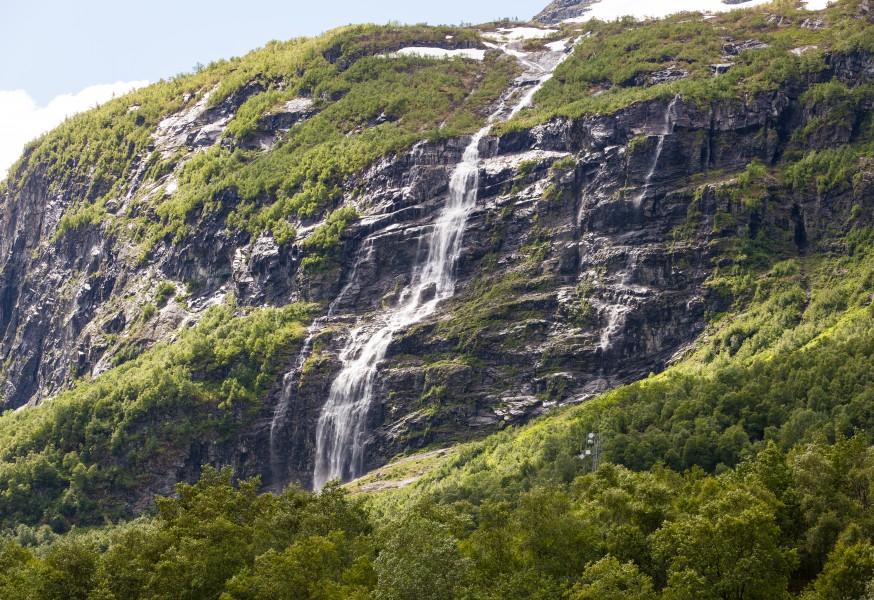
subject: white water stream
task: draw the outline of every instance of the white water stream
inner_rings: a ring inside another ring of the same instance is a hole
[[[634,201],[635,205],[640,205],[649,189],[651,181],[654,175],[664,147],[665,138],[673,133],[673,114],[677,103],[682,99],[678,93],[669,104],[665,112],[661,131],[658,135],[658,140],[654,156],[640,192]]]
[[[490,130],[494,121],[504,116],[504,103],[490,118],[489,124],[473,136],[451,176],[447,201],[433,227],[423,240],[428,250],[424,258],[412,267],[412,283],[404,289],[396,306],[378,316],[376,325],[371,321],[361,321],[350,333],[349,339],[339,356],[343,367],[333,383],[317,424],[315,468],[313,478],[314,489],[320,490],[329,479],[337,478],[346,481],[362,474],[367,436],[367,416],[371,407],[376,373],[396,332],[403,330],[434,313],[439,303],[454,295],[456,280],[455,267],[462,249],[462,240],[468,217],[476,204],[479,179],[479,144]],[[528,91],[521,96],[506,118],[511,117],[530,104],[534,94],[551,78],[555,66],[547,70],[525,59],[523,65],[536,67],[542,72]]]
[[[308,334],[296,359],[294,367],[284,375],[281,394],[275,409],[270,428],[270,451],[271,483],[276,492],[280,492],[285,479],[280,448],[282,427],[287,421],[288,413],[294,392],[298,388],[299,378],[306,359],[310,356],[314,339],[325,329],[340,302],[345,298],[350,289],[357,280],[357,276],[360,265],[371,257],[373,252],[373,239],[367,239],[359,251],[349,279],[338,295],[331,303],[325,315],[314,320],[308,329]]]

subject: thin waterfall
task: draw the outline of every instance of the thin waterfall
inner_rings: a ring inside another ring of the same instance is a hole
[[[316,456],[313,480],[314,489],[320,490],[328,480],[335,478],[347,481],[361,474],[364,467],[367,416],[373,400],[373,389],[378,368],[396,332],[405,329],[432,314],[440,303],[454,295],[456,279],[455,267],[462,249],[462,240],[468,217],[476,204],[479,181],[479,145],[503,110],[503,106],[489,118],[489,124],[473,136],[451,176],[447,201],[426,239],[428,251],[423,262],[419,260],[412,270],[412,282],[402,293],[397,305],[380,316],[376,328],[372,322],[364,322],[350,332],[349,340],[339,355],[343,367],[331,386],[329,394],[318,421],[316,435]],[[552,75],[554,67],[537,79],[537,83],[520,98],[507,118],[529,105],[534,95]]]
[[[649,189],[652,178],[655,172],[661,155],[663,150],[665,138],[673,133],[673,113],[677,103],[682,99],[678,93],[669,104],[665,112],[662,129],[658,136],[658,140],[655,153],[649,169],[645,178],[643,187],[634,202],[636,206],[640,205]]]
[[[270,453],[271,485],[277,492],[282,491],[278,488],[284,484],[284,466],[282,454],[280,447],[282,441],[280,435],[282,427],[286,422],[293,395],[298,386],[301,372],[305,362],[310,355],[314,338],[324,331],[334,314],[337,307],[343,300],[357,280],[358,271],[361,264],[372,256],[373,250],[373,239],[367,239],[359,251],[348,281],[337,296],[329,306],[325,315],[314,320],[308,328],[307,336],[296,359],[293,368],[284,375],[282,385],[282,390],[274,412],[270,427]]]

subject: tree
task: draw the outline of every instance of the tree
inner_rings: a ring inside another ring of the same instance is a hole
[[[342,581],[345,567],[343,547],[347,542],[342,534],[336,533],[328,537],[310,536],[295,543],[280,553],[272,550],[258,557],[252,570],[245,570],[227,584],[227,593],[222,596],[228,600],[257,600],[263,598],[278,600],[306,600],[312,598],[326,600],[365,599],[369,590],[362,586],[346,585]]]
[[[469,582],[472,564],[471,559],[460,556],[457,540],[451,533],[447,525],[415,514],[401,515],[385,524],[382,535],[384,541],[381,551],[374,564],[378,577],[376,596],[379,600],[451,600],[458,597],[461,590]]]
[[[33,589],[36,579],[35,575],[41,564],[29,550],[13,542],[7,542],[0,550],[0,597],[9,600],[28,600],[33,597]]]
[[[621,563],[615,557],[608,555],[597,562],[589,565],[584,572],[581,581],[573,589],[569,596],[569,600],[652,600],[656,597],[650,577],[640,572],[637,566],[633,562]]]
[[[731,488],[716,492],[716,497],[704,502],[697,514],[687,514],[653,534],[654,555],[668,566],[668,585],[663,596],[667,599],[693,598],[718,600],[774,599],[787,597],[788,578],[796,562],[795,553],[779,545],[780,530],[775,523],[775,508],[743,488]]]
[[[96,548],[90,544],[73,539],[51,546],[37,571],[35,588],[36,596],[42,600],[87,600],[96,584],[95,576],[97,569],[98,554]]]
[[[874,546],[867,542],[858,542],[850,545],[839,543],[830,554],[822,572],[814,583],[812,592],[805,595],[805,599],[815,600],[842,600],[850,598],[861,598],[865,596],[867,583],[874,578]]]
[[[595,529],[586,527],[583,521],[575,515],[569,496],[562,490],[551,488],[536,488],[522,496],[513,517],[511,525],[515,531],[517,545],[522,564],[557,579],[574,577],[582,571],[586,563],[598,556],[598,541]]]

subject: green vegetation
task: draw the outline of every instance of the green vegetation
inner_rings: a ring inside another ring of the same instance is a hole
[[[324,222],[302,243],[302,248],[309,253],[301,264],[303,269],[313,271],[323,271],[331,268],[339,258],[340,238],[350,222],[357,218],[356,210],[352,207],[342,207],[331,213]]]
[[[203,469],[199,484],[184,485],[133,522],[131,499],[176,475],[193,442],[220,447],[257,421],[266,392],[299,343],[317,307],[301,305],[246,311],[229,304],[211,309],[173,341],[144,351],[134,338],[116,345],[115,368],[35,408],[0,416],[0,598],[432,599],[826,599],[874,597],[874,303],[874,230],[867,215],[873,128],[869,115],[874,87],[832,81],[813,85],[799,98],[810,119],[796,130],[778,166],[754,160],[742,171],[689,182],[687,222],[672,233],[672,243],[698,235],[716,258],[705,292],[720,307],[693,351],[667,371],[480,441],[402,459],[344,490],[334,482],[318,495],[296,490],[259,495],[259,480],[236,481],[230,470]],[[484,108],[504,90],[515,66],[492,55],[486,62],[381,57],[412,41],[478,43],[478,34],[468,29],[364,26],[340,29],[320,38],[272,44],[253,54],[148,88],[69,122],[31,146],[6,186],[45,174],[54,190],[76,190],[79,199],[61,219],[56,240],[79,228],[99,224],[131,234],[146,252],[158,241],[186,235],[199,219],[218,214],[237,230],[269,233],[282,245],[321,220],[300,243],[305,273],[329,272],[337,267],[344,232],[359,215],[340,199],[373,160],[422,140],[458,135],[480,126]],[[803,14],[789,1],[705,20],[691,13],[656,22],[592,23],[592,31],[537,98],[537,105],[503,130],[531,125],[557,115],[575,117],[681,93],[686,101],[708,103],[817,77],[828,53],[874,49],[871,25],[856,18],[856,1],[840,0],[821,29],[800,29]],[[481,259],[481,275],[449,305],[454,317],[420,326],[446,343],[435,356],[403,358],[423,371],[422,411],[451,411],[447,379],[481,364],[478,352],[498,333],[505,349],[523,348],[531,326],[555,309],[581,329],[591,324],[594,281],[584,280],[563,309],[549,303],[556,276],[542,274],[550,252],[549,212],[563,189],[551,186],[512,265],[498,270],[497,249],[504,240],[511,207],[486,216],[495,253]],[[195,156],[145,157],[157,121],[210,92],[209,106],[245,97],[220,146]],[[833,203],[837,235],[808,250],[791,230],[790,199],[801,196]],[[245,139],[261,132],[263,115],[300,96],[313,99],[315,116],[288,131],[270,152],[243,149]],[[125,214],[112,212],[110,201],[125,194],[138,156],[153,180],[178,168],[178,191],[164,196],[137,196]],[[735,40],[758,39],[769,47],[742,51],[727,74],[711,77],[710,63],[720,62],[727,31]],[[147,322],[177,292],[175,283],[163,281],[141,311]],[[602,465],[579,455],[591,431],[603,444]],[[652,74],[669,66],[689,72],[683,80],[650,86]],[[311,376],[327,355],[318,339],[301,379]],[[552,163],[549,176],[557,183],[576,163],[571,156]],[[708,222],[701,207],[706,192],[720,207]],[[772,11],[794,22],[781,28],[765,18]],[[528,177],[539,164],[521,162],[516,178]],[[818,47],[799,56],[789,51],[803,44]],[[537,369],[553,368],[545,355]]]
[[[539,266],[546,255],[546,243],[538,238],[538,232],[536,226],[529,236],[530,242],[521,248],[519,264],[502,270],[492,268],[493,257],[486,257],[480,275],[463,295],[453,299],[453,319],[439,322],[436,330],[438,334],[450,340],[457,340],[455,351],[465,353],[475,351],[484,341],[484,333],[504,327],[506,323],[541,316],[543,308],[537,308],[538,292],[544,293],[553,281],[553,275],[541,275]],[[509,336],[502,341],[506,346],[521,345],[525,339]]]
[[[21,529],[0,551],[0,590],[5,598],[366,598],[414,599],[473,598],[652,598],[793,598],[856,598],[869,589],[874,573],[874,550],[868,491],[874,477],[874,456],[860,437],[829,444],[807,444],[784,454],[775,444],[717,477],[696,469],[682,475],[663,467],[640,473],[607,463],[593,473],[573,456],[565,480],[541,479],[546,463],[527,463],[529,485],[483,501],[417,499],[382,515],[330,485],[318,496],[290,489],[279,495],[257,495],[258,480],[234,484],[229,469],[219,473],[207,468],[197,486],[179,485],[176,499],[159,499],[156,517],[105,530],[74,532],[43,545]],[[518,447],[525,432],[492,448]],[[468,451],[455,461],[476,460]]]
[[[176,294],[176,287],[172,282],[166,281],[162,281],[157,288],[154,297],[154,303],[159,307],[165,306],[170,298]]]
[[[412,27],[367,25],[342,28],[316,38],[272,43],[242,58],[214,63],[194,74],[180,76],[134,92],[66,122],[30,145],[4,185],[14,191],[31,178],[45,177],[50,192],[63,190],[75,199],[60,222],[56,238],[82,227],[99,224],[142,245],[142,260],[161,240],[181,240],[198,221],[216,214],[226,215],[229,226],[256,234],[267,230],[281,243],[293,241],[296,222],[319,216],[337,205],[350,178],[383,155],[402,150],[421,140],[453,137],[480,128],[488,108],[507,87],[517,68],[509,57],[493,56],[487,61],[386,56],[405,45],[428,43],[445,45],[449,35],[455,44],[477,44],[480,35],[472,29],[416,26]],[[194,156],[184,150],[165,160],[152,146],[159,121],[201,100],[209,92],[208,106],[217,107],[226,101],[241,103],[225,132],[226,143]],[[300,96],[313,100],[313,116],[284,133],[272,151],[246,150],[239,144],[261,130],[265,114]],[[139,194],[125,210],[107,209],[107,202],[125,196],[141,170],[144,175],[143,187],[176,170],[179,189],[170,195]],[[313,255],[312,265],[331,261],[328,255]]]
[[[153,303],[149,302],[144,305],[142,313],[142,321],[147,322],[151,320],[154,315],[158,313],[158,308]]]
[[[150,483],[165,462],[184,455],[193,440],[220,441],[231,438],[258,415],[264,394],[306,330],[301,322],[309,317],[315,307],[307,305],[292,305],[279,309],[264,309],[238,316],[230,306],[210,308],[196,327],[182,331],[175,343],[163,343],[89,382],[83,382],[36,408],[18,412],[9,411],[0,416],[0,521],[8,528],[16,523],[49,524],[57,531],[67,530],[72,523],[87,524],[129,516],[125,503],[126,492]]]
[[[498,128],[503,130],[527,128],[556,116],[576,117],[598,113],[611,113],[637,102],[660,98],[669,99],[680,93],[685,101],[705,106],[714,101],[742,99],[748,93],[774,89],[789,82],[813,78],[826,68],[825,54],[874,49],[874,33],[868,23],[857,15],[858,1],[840,0],[821,14],[828,25],[818,29],[802,29],[799,25],[812,14],[797,8],[798,2],[775,2],[748,10],[731,11],[705,20],[699,13],[683,13],[659,20],[651,20],[642,25],[631,18],[608,23],[592,21],[585,24],[587,36],[580,40],[572,56],[557,68],[555,75],[535,97],[535,108],[522,113],[513,122]],[[739,44],[751,39],[768,46],[738,52],[728,73],[713,77],[710,65],[724,63],[725,46],[728,35]],[[652,85],[652,74],[669,68],[689,74],[680,79]],[[769,22],[770,13],[792,22],[791,26],[778,26],[779,18]],[[799,55],[790,51],[803,46],[812,47]],[[562,35],[580,35],[574,31],[566,31]]]
[[[76,533],[46,549],[38,547],[39,556],[10,541],[0,551],[0,594],[4,599],[83,598],[124,599],[142,598],[191,599],[209,598],[246,599],[275,598],[320,598],[329,599],[364,598],[373,581],[371,527],[359,504],[348,501],[337,487],[327,487],[318,497],[291,489],[278,496],[257,494],[258,481],[233,484],[229,469],[219,472],[206,468],[198,485],[178,485],[177,498],[158,500],[156,518],[111,529],[105,537]]]

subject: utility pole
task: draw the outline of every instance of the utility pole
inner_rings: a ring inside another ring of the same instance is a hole
[[[581,445],[579,458],[585,463],[589,463],[589,472],[595,472],[601,463],[602,448],[602,444],[600,436],[597,432],[590,432],[582,442]]]

